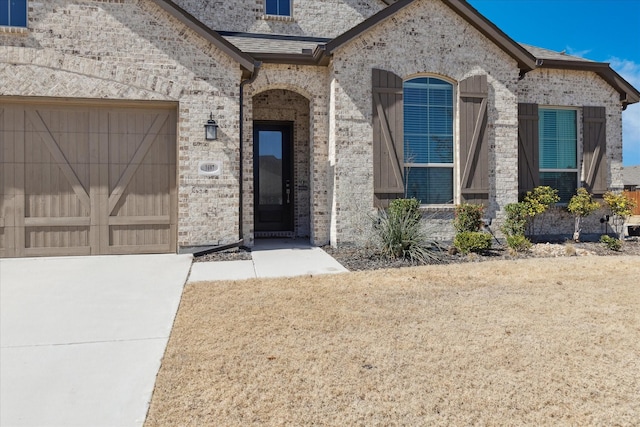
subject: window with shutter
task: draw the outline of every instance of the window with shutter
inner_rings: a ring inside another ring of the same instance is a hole
[[[540,108],[539,113],[539,151],[540,185],[549,186],[558,190],[561,203],[567,203],[575,192],[578,185],[577,152],[577,131],[576,110],[568,109],[554,109]]]
[[[404,181],[406,197],[414,197],[424,204],[453,204],[453,172],[454,168],[453,143],[453,84],[440,79],[429,77],[420,77],[405,81],[403,86],[404,142]]]

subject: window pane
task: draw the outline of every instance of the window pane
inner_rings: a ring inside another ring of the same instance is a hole
[[[266,5],[265,10],[266,8],[266,14],[273,15],[277,15],[278,7],[278,0],[266,0]]]
[[[560,199],[560,203],[568,203],[571,198],[575,193],[578,185],[577,178],[577,172],[540,172],[540,185],[550,187],[558,190]]]
[[[283,172],[282,149],[283,141],[282,132],[276,131],[260,131],[258,140],[259,162],[259,203],[263,205],[283,205],[282,180]]]
[[[453,163],[453,144],[452,137],[447,135],[439,135],[431,134],[428,139],[429,153],[428,163],[442,163],[449,164]]]
[[[540,156],[540,169],[577,169],[577,150],[576,111],[572,110],[548,110],[540,109],[539,125],[540,143],[539,142]]]
[[[284,16],[289,16],[291,15],[290,6],[290,0],[279,0],[279,9],[278,14]]]
[[[404,163],[428,163],[429,156],[428,153],[428,146],[424,142],[427,138],[427,133],[421,134],[411,134],[409,135],[405,134],[404,139],[405,143],[404,148]]]
[[[0,0],[0,25],[5,26],[9,26],[9,0]]]
[[[0,0],[0,25],[4,26],[27,27],[27,0]]]
[[[453,203],[453,168],[435,168],[413,167],[411,168],[405,168],[405,175],[407,191],[407,197],[410,198],[414,197],[419,200],[421,204],[449,204]]]
[[[404,82],[403,89],[404,121],[404,164],[442,164],[447,166],[440,168],[427,168],[426,165],[407,167],[406,184],[409,197],[416,197],[424,204],[447,204],[453,202],[453,168],[449,165],[453,164],[453,85],[443,80],[435,78],[420,77]]]

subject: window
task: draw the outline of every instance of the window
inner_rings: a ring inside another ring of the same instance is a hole
[[[454,147],[453,140],[453,85],[441,79],[428,77],[419,77],[404,82],[403,87],[404,135],[404,163],[405,191],[406,197],[414,197],[424,204],[453,204],[453,194]]]
[[[0,0],[0,26],[27,27],[27,0]]]
[[[575,192],[578,185],[577,152],[577,131],[576,110],[562,109],[539,109],[539,151],[540,185],[549,186],[558,190],[561,203],[567,203]]]
[[[291,0],[265,0],[265,11],[267,15],[291,16]]]

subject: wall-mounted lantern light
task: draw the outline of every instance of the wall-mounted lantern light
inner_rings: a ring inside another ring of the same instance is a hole
[[[217,131],[219,126],[218,125],[214,119],[212,113],[210,113],[210,117],[206,124],[204,125],[205,129],[205,139],[208,140],[216,140],[217,138]]]

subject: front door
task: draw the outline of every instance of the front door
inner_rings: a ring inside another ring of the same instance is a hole
[[[254,122],[254,180],[255,230],[257,236],[280,235],[293,235],[293,204],[294,198],[292,180],[292,122]]]

